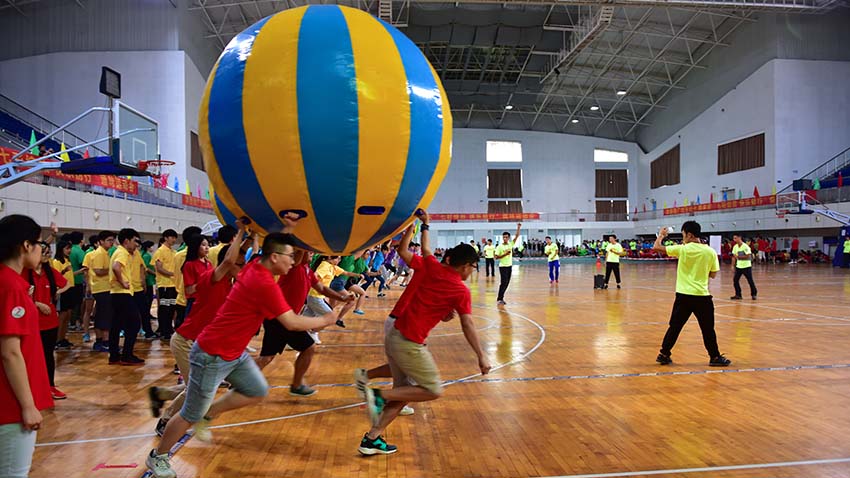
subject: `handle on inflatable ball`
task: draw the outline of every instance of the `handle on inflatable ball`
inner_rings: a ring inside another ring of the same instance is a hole
[[[289,214],[292,213],[297,215],[299,220],[304,218],[308,216],[307,212],[303,210],[297,209],[285,209],[287,210],[282,210],[278,212],[279,217],[283,218]]]

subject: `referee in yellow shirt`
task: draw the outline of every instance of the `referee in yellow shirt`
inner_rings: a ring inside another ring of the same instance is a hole
[[[653,246],[653,250],[678,258],[676,286],[676,295],[668,328],[663,340],[661,350],[655,361],[663,365],[672,364],[671,351],[676,342],[681,331],[692,314],[696,316],[702,333],[704,345],[710,357],[709,366],[728,366],[732,362],[719,352],[714,326],[715,322],[713,301],[708,288],[709,279],[715,277],[720,268],[717,254],[712,248],[700,242],[701,227],[696,221],[686,221],[682,227],[683,240],[682,245],[664,246],[663,241],[668,234],[667,227],[662,228]]]

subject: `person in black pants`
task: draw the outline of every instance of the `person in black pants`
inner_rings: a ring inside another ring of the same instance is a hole
[[[736,294],[729,299],[734,300],[742,300],[742,292],[739,281],[742,275],[746,277],[750,288],[752,300],[756,300],[757,296],[757,290],[752,275],[752,265],[753,255],[750,247],[742,239],[741,235],[737,234],[732,236],[735,243],[732,249],[732,264],[735,271],[733,284]]]
[[[495,276],[495,257],[494,259],[495,249],[492,239],[488,239],[484,248],[485,264],[485,271],[487,277]]]
[[[505,305],[504,296],[511,280],[512,270],[512,261],[513,251],[516,241],[518,240],[521,228],[521,223],[518,223],[516,233],[511,241],[510,233],[506,231],[502,235],[502,243],[497,246],[494,257],[499,260],[500,283],[497,301],[497,305]]]
[[[687,221],[682,225],[683,245],[664,246],[663,242],[668,232],[666,227],[662,228],[654,243],[653,250],[678,258],[676,288],[676,296],[671,314],[669,325],[664,337],[660,352],[655,361],[663,365],[672,364],[671,352],[682,329],[692,314],[696,315],[703,337],[703,341],[710,358],[709,366],[728,366],[732,362],[719,352],[715,330],[714,307],[712,297],[708,289],[709,278],[714,278],[719,270],[719,261],[715,251],[700,241],[701,226],[696,221]]]
[[[128,228],[119,231],[118,238],[119,245],[111,258],[110,277],[110,291],[112,303],[113,314],[109,337],[109,365],[143,365],[145,361],[132,354],[137,335],[141,326],[138,305],[134,299],[129,275],[136,272],[132,268],[132,254],[137,254],[140,241],[138,232]],[[123,349],[119,346],[120,331],[124,331],[124,340]]]

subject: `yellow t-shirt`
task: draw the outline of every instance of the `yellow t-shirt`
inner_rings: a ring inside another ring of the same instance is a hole
[[[693,242],[682,245],[666,246],[667,255],[679,258],[677,269],[676,292],[687,295],[700,296],[711,296],[708,289],[709,273],[719,271],[719,262],[716,252],[707,245]]]
[[[514,246],[513,242],[508,243],[500,243],[495,249],[495,254],[499,255],[503,254],[507,252],[507,255],[499,259],[499,267],[512,267],[512,253]]]
[[[144,261],[139,250],[137,250],[131,255],[130,272],[130,278],[131,288],[134,294],[143,292],[145,288],[145,282],[143,278]]]
[[[732,254],[736,259],[736,268],[740,269],[747,268],[752,266],[751,260],[743,260],[738,258],[738,253],[742,252],[747,255],[752,254],[750,246],[743,242],[740,246],[736,244],[732,249]]]
[[[487,244],[489,245],[484,246],[484,254],[485,258],[493,259],[495,254],[495,249],[497,248],[491,244]]]
[[[174,285],[177,290],[176,305],[186,306],[187,304],[184,287],[183,278],[181,269],[186,260],[187,250],[185,249],[174,254],[174,270],[175,274],[173,280]]]
[[[544,252],[547,256],[549,262],[558,261],[559,259],[559,253],[557,244],[553,243],[544,246]]]
[[[110,294],[133,294],[131,278],[133,261],[129,252],[122,246],[118,246],[112,256],[109,271]],[[113,267],[116,263],[121,264],[122,268],[121,272],[123,280],[131,284],[130,289],[125,289],[116,277]]]
[[[57,259],[52,259],[52,268],[64,276],[65,279],[69,284],[73,284],[74,276],[70,261],[66,258],[64,262],[61,262]],[[63,271],[67,266],[68,270],[63,273]]]
[[[326,286],[330,286],[330,284],[335,277],[342,274],[347,271],[324,260],[318,267],[315,274],[319,281]],[[314,289],[311,288],[309,294],[310,296],[322,299],[326,297]]]
[[[217,267],[219,263],[219,254],[221,250],[225,245],[224,243],[220,243],[210,248],[207,257],[211,264],[213,269]]]
[[[623,252],[623,248],[621,244],[617,243],[612,244],[610,243],[604,243],[608,246],[605,250],[607,251],[606,262],[615,263],[620,263],[620,257],[618,254]]]
[[[843,248],[843,253],[850,253],[850,238],[849,238],[845,240]]]
[[[110,292],[110,277],[112,274],[110,266],[110,258],[107,250],[101,246],[84,257],[83,265],[90,267],[88,272],[91,290],[92,294]],[[109,271],[108,275],[99,276],[93,271],[96,269],[104,269]]]
[[[151,259],[151,264],[155,267],[156,262],[159,261],[162,268],[179,276],[174,266],[175,256],[174,250],[164,245],[158,248]],[[157,272],[156,275],[156,284],[157,288],[168,288],[175,287],[174,278],[166,276]]]

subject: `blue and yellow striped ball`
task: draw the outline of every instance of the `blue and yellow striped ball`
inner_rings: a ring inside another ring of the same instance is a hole
[[[406,226],[418,208],[425,208],[432,201],[449,167],[452,124],[449,103],[437,75],[417,46],[395,28],[360,10],[336,5],[314,5],[284,11],[260,21],[236,36],[220,55],[207,83],[199,114],[200,140],[206,169],[213,187],[218,210],[234,218],[248,218],[261,234],[282,229],[281,215],[290,210],[305,213],[294,234],[303,246],[324,253],[347,254],[390,238]]]

